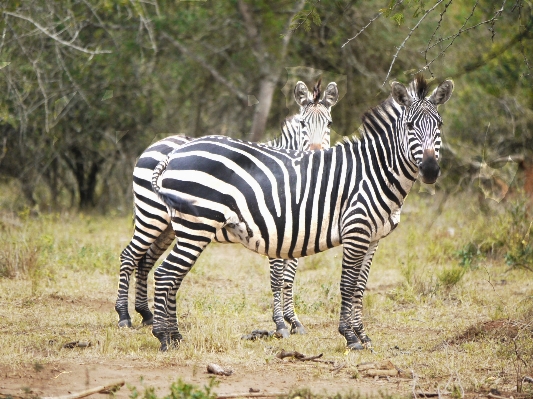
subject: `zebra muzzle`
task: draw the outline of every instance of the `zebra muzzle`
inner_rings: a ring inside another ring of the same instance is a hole
[[[435,154],[435,151],[432,149],[426,149],[423,153],[423,157],[422,161],[419,165],[419,173],[422,181],[426,184],[434,184],[441,173]]]

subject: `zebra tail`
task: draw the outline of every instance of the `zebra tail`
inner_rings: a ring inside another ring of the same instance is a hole
[[[196,208],[192,203],[159,186],[158,181],[163,172],[165,171],[169,163],[171,154],[166,158],[158,163],[154,170],[152,177],[152,189],[159,197],[164,204],[168,207],[170,212],[176,211],[180,214],[184,213],[190,215],[199,216],[198,210]]]
[[[167,156],[164,160],[160,161],[155,168],[152,176],[152,180],[151,182],[153,191],[157,194],[160,194],[161,188],[158,184],[158,181],[161,175],[166,169],[168,165],[170,160],[170,156]]]

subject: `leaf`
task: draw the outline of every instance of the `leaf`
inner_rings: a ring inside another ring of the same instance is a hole
[[[399,26],[403,23],[404,19],[404,15],[401,13],[396,13],[391,17],[397,24]]]
[[[321,24],[321,19],[316,9],[313,9],[310,14],[310,17],[315,25],[320,26]]]

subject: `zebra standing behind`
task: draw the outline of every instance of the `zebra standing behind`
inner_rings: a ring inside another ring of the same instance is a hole
[[[133,187],[135,210],[135,226],[132,240],[121,254],[121,263],[118,293],[115,308],[119,316],[118,327],[131,327],[131,320],[128,310],[128,293],[131,274],[136,270],[136,289],[135,310],[142,315],[144,325],[152,324],[153,316],[148,306],[147,289],[148,274],[159,257],[163,254],[173,241],[175,236],[174,231],[170,225],[170,220],[166,206],[152,190],[151,181],[154,169],[158,163],[166,158],[168,154],[192,140],[184,136],[171,136],[157,142],[147,148],[138,160],[133,173]],[[300,113],[284,120],[281,127],[281,136],[266,143],[266,146],[281,149],[302,150],[326,148],[330,146],[331,107],[337,103],[339,97],[337,86],[334,82],[329,83],[321,100],[320,79],[315,86],[312,96],[305,84],[301,81],[296,84],[293,95],[300,108]],[[284,322],[284,317],[290,324],[292,333],[305,333],[305,329],[294,312],[292,289],[297,263],[297,259],[270,259],[271,283],[274,299],[274,308],[273,317],[278,335],[285,337],[289,336],[289,332]],[[214,239],[220,242],[235,242],[220,230]],[[283,310],[281,300],[283,287]]]
[[[326,150],[312,152],[282,151],[221,136],[204,137],[182,146],[156,167],[152,182],[154,189],[170,209],[177,242],[165,260],[155,271],[155,308],[153,334],[160,342],[163,351],[179,343],[182,337],[178,329],[176,310],[176,295],[182,281],[206,246],[213,240],[220,229],[251,250],[272,257],[290,259],[313,254],[343,244],[343,254],[340,286],[341,300],[339,331],[346,340],[348,349],[362,349],[372,343],[364,329],[362,319],[362,300],[372,260],[380,239],[386,236],[398,225],[402,204],[419,175],[424,183],[434,184],[440,173],[438,162],[442,120],[436,107],[447,102],[453,92],[453,81],[445,80],[427,97],[429,87],[423,76],[418,75],[408,87],[393,81],[391,97],[364,114],[360,140],[352,138]]]

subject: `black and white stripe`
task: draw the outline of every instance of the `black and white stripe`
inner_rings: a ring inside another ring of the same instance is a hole
[[[371,341],[365,332],[362,321],[362,300],[371,263],[380,239],[388,235],[397,226],[403,203],[419,174],[424,182],[434,183],[439,173],[437,159],[440,142],[441,119],[436,106],[448,101],[454,85],[447,79],[427,98],[427,82],[419,75],[407,89],[397,82],[393,83],[391,97],[364,115],[360,140],[350,139],[327,150],[308,152],[277,150],[264,146],[220,136],[205,137],[183,145],[155,168],[152,185],[169,208],[172,225],[177,237],[177,243],[166,259],[155,271],[155,309],[153,333],[161,342],[161,351],[181,340],[176,317],[176,294],[183,279],[205,247],[214,239],[219,231],[253,251],[275,258],[291,259],[316,253],[343,244],[343,255],[340,288],[342,297],[339,330],[346,340],[348,348],[361,349]]]
[[[133,187],[135,210],[135,226],[132,240],[121,254],[121,264],[118,294],[115,308],[119,316],[118,326],[123,327],[131,327],[131,321],[128,309],[128,294],[130,277],[135,269],[136,275],[136,289],[135,310],[143,317],[143,324],[147,325],[152,323],[153,317],[148,305],[147,290],[147,277],[154,264],[172,243],[175,236],[166,207],[152,190],[151,180],[154,169],[159,162],[166,158],[168,154],[189,142],[191,138],[183,136],[172,136],[157,142],[146,149],[138,160],[133,172]],[[331,107],[338,101],[338,90],[335,82],[329,83],[321,100],[320,81],[315,85],[312,95],[303,82],[297,82],[294,91],[294,97],[300,108],[300,113],[284,120],[281,127],[281,136],[264,145],[282,149],[301,150],[329,148],[330,144]],[[285,278],[280,277],[275,273],[271,273],[271,283],[274,291],[274,319],[279,334],[288,337],[289,333],[283,321],[284,316],[290,323],[293,332],[301,333],[306,332],[295,314],[292,298],[292,287],[298,260],[270,259],[271,269],[285,271]],[[219,242],[234,242],[220,231],[216,238]],[[285,279],[283,313],[280,291]]]

